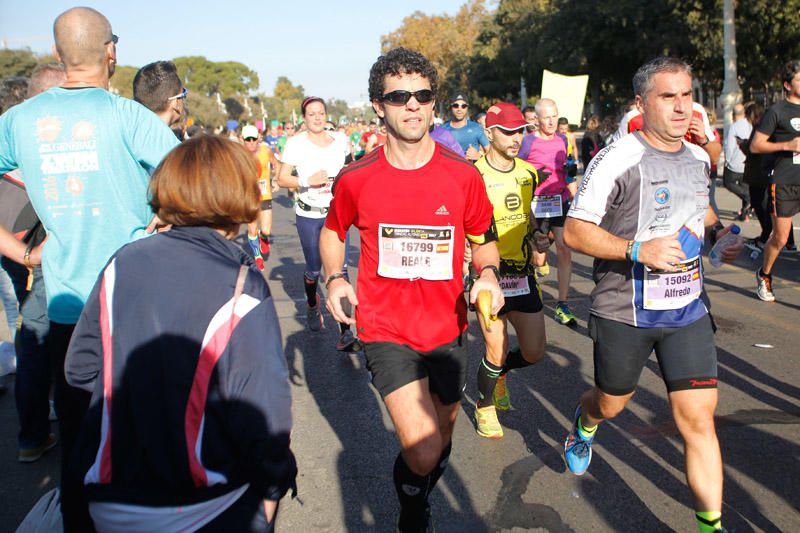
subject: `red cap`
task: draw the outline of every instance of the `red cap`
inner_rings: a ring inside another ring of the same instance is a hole
[[[504,102],[500,102],[491,106],[486,113],[486,128],[498,127],[502,129],[512,131],[526,127],[528,124],[518,107],[513,104]]]

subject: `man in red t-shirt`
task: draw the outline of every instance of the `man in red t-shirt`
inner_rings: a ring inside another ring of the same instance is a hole
[[[399,531],[425,531],[430,519],[428,495],[444,471],[451,448],[450,440],[466,376],[467,304],[463,297],[461,267],[466,238],[470,243],[473,264],[480,274],[469,295],[474,303],[479,291],[488,290],[492,296],[492,313],[496,314],[505,302],[498,283],[499,257],[492,214],[493,210],[479,172],[461,157],[434,142],[429,134],[438,79],[435,68],[421,54],[399,47],[380,57],[370,71],[369,92],[373,107],[387,127],[387,143],[342,171],[335,182],[333,199],[319,243],[327,280],[327,307],[336,320],[357,326],[374,386],[379,390],[395,425],[402,450],[394,464],[394,481],[400,503]],[[359,228],[361,245],[357,293],[339,270],[343,261],[346,232],[351,225]],[[340,302],[343,297],[356,307],[355,320],[344,313]]]

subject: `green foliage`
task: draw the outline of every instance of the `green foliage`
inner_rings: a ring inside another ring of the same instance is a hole
[[[38,63],[36,56],[28,49],[18,50],[4,49],[0,49],[0,79],[8,77],[15,77],[19,76],[28,77],[33,69]]]
[[[487,11],[481,1],[470,1],[454,16],[415,13],[405,19],[398,29],[381,38],[382,50],[401,45],[418,49],[436,65],[445,88],[466,87],[475,101],[483,105],[495,99],[517,100],[522,76],[531,95],[540,92],[543,68],[567,75],[589,74],[590,91],[598,105],[601,96],[612,106],[632,98],[631,78],[639,66],[656,55],[680,56],[693,64],[696,77],[704,88],[720,94],[723,82],[723,0],[618,0],[614,2],[590,2],[586,0],[498,0],[494,11]],[[736,2],[736,25],[738,72],[743,90],[780,91],[779,73],[786,60],[800,58],[800,0],[748,0]]]
[[[121,96],[132,99],[133,97],[133,80],[138,70],[137,68],[128,66],[117,66],[109,84],[112,91]]]
[[[202,56],[177,57],[173,60],[186,87],[190,90],[210,96],[216,93],[226,96],[233,96],[246,95],[258,89],[259,85],[258,75],[244,64],[232,61],[220,62],[213,62]]]
[[[429,59],[437,69],[440,80],[439,100],[443,101],[454,91],[467,89],[474,46],[480,32],[481,24],[488,15],[485,0],[470,0],[459,9],[455,16],[442,15],[427,15],[419,11],[403,19],[402,25],[395,31],[381,37],[381,48],[384,53],[393,48],[401,46],[419,51]]]
[[[186,103],[188,116],[192,118],[195,124],[213,127],[225,124],[228,117],[226,113],[218,105],[215,97],[209,97],[205,95],[195,93],[190,91],[188,94]]]

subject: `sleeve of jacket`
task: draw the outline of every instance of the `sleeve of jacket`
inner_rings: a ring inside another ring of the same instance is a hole
[[[90,392],[94,390],[96,380],[102,369],[103,352],[100,319],[101,308],[100,301],[102,285],[105,281],[105,270],[96,283],[85,305],[72,335],[66,357],[64,370],[67,382],[73,386]]]
[[[226,354],[227,360],[221,377],[226,403],[226,420],[231,433],[241,445],[242,459],[253,468],[251,483],[262,491],[264,498],[277,500],[295,485],[297,470],[295,460],[289,446],[292,422],[291,413],[291,396],[286,358],[283,352],[279,323],[271,297],[267,296],[244,316],[236,327]],[[253,298],[244,294],[241,298]]]

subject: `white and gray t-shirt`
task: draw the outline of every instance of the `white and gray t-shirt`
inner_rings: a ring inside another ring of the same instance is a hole
[[[678,152],[664,152],[651,147],[637,131],[601,150],[591,162],[585,174],[568,216],[594,223],[614,235],[629,240],[645,241],[677,233],[686,257],[678,273],[652,271],[640,263],[595,259],[593,275],[596,286],[592,293],[591,314],[640,327],[675,327],[690,324],[709,312],[704,299],[701,252],[704,236],[704,221],[709,201],[709,158],[701,148],[684,141]]]

